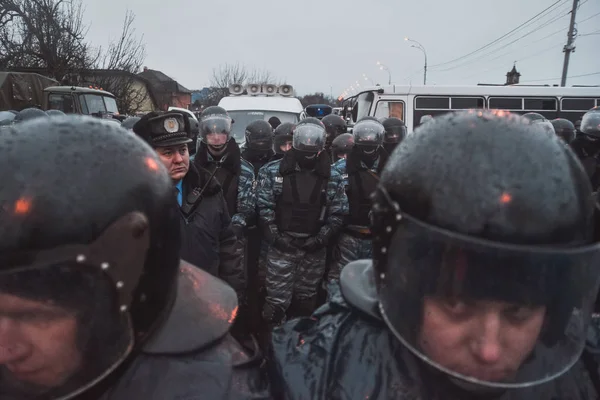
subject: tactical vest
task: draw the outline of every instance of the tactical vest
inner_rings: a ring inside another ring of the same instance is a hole
[[[369,170],[361,170],[348,176],[348,186],[346,192],[348,198],[350,215],[349,225],[363,226],[368,227],[370,223],[369,213],[371,209],[371,202],[370,195],[376,190],[379,178],[376,174]]]
[[[313,235],[317,234],[324,222],[324,217],[323,212],[326,202],[326,192],[328,180],[309,171],[302,171],[283,176],[282,193],[276,202],[276,220],[278,228],[281,232],[291,232],[308,234]]]
[[[230,217],[231,217],[237,213],[237,203],[238,191],[239,175],[237,175],[225,168],[219,168],[214,176],[221,185],[224,197],[227,204],[228,210]]]

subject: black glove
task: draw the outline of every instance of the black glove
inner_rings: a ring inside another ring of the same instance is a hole
[[[312,253],[322,249],[326,245],[320,240],[319,236],[315,236],[313,237],[309,237],[304,243],[301,248],[303,250],[307,252],[308,253]]]
[[[275,238],[273,242],[273,246],[279,250],[286,253],[292,253],[298,250],[298,246],[295,246],[294,240],[295,239],[287,235],[281,234]]]
[[[239,224],[233,224],[232,223],[231,228],[239,241],[245,237],[245,227]]]
[[[262,310],[262,317],[266,322],[275,324],[279,324],[285,320],[285,311],[280,307],[276,305],[273,305],[269,303],[265,303]]]

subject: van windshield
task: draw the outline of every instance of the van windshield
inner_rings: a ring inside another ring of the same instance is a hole
[[[260,110],[241,110],[239,111],[228,111],[229,116],[234,120],[232,127],[232,135],[240,146],[245,142],[245,129],[247,125],[256,120],[261,119],[267,121],[273,117],[277,117],[282,124],[287,122],[294,123],[298,123],[298,114],[289,112],[268,111]]]

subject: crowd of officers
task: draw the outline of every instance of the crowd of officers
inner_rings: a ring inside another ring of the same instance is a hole
[[[207,107],[198,121],[181,112],[154,112],[119,123],[26,110],[14,115],[0,132],[0,201],[0,399],[365,399],[597,399],[600,394],[600,323],[597,296],[600,279],[600,217],[596,192],[600,183],[600,109],[585,113],[578,127],[563,118],[549,121],[541,115],[471,110],[428,119],[409,136],[401,119],[363,117],[348,134],[345,121],[337,114],[276,125],[260,120],[248,124],[243,149],[231,137],[232,118],[221,107]]]

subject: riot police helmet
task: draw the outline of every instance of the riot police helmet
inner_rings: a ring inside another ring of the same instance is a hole
[[[422,125],[428,122],[433,120],[433,116],[428,114],[426,115],[424,115],[420,118],[419,125]]]
[[[333,140],[331,148],[334,161],[341,156],[348,155],[351,151],[354,145],[354,136],[349,133],[345,133],[340,135]]]
[[[399,143],[405,138],[407,134],[407,130],[405,124],[401,119],[393,117],[385,119],[382,123],[383,127],[384,125],[385,132],[383,140],[384,143]]]
[[[274,136],[273,141],[273,149],[276,154],[283,154],[286,152],[282,149],[287,146],[291,146],[292,141],[293,137],[293,130],[296,124],[293,123],[287,122],[283,123],[276,128],[273,133]]]
[[[405,139],[390,156],[372,199],[373,256],[381,315],[394,336],[422,362],[437,370],[463,390],[501,390],[537,385],[558,377],[578,361],[585,344],[588,323],[597,294],[600,259],[596,210],[588,177],[574,154],[558,137],[536,134],[535,127],[514,114],[459,112],[437,117],[435,123],[423,125]]]
[[[15,117],[14,122],[15,124],[24,122],[25,121],[34,119],[39,118],[48,118],[48,114],[42,110],[37,108],[27,108],[20,111]]]
[[[555,135],[554,127],[552,123],[544,116],[538,113],[532,112],[522,114],[522,118],[526,119],[531,124],[536,126],[540,130],[550,135]]]
[[[127,118],[121,122],[121,127],[127,130],[133,130],[133,127],[141,118],[142,117],[132,116]]]
[[[17,115],[9,111],[0,111],[0,127],[12,125],[14,120],[16,116]]]
[[[580,131],[585,135],[589,137],[596,138],[594,139],[600,138],[600,112],[594,111],[588,111],[582,118],[581,122]]]
[[[294,126],[292,140],[292,147],[296,150],[308,153],[318,153],[325,149],[326,135],[325,127],[319,119],[312,117],[307,117]]]
[[[47,110],[46,113],[49,117],[61,117],[66,116],[66,115],[63,111],[55,109],[49,109],[51,110]]]
[[[68,399],[100,384],[126,360],[148,344],[149,333],[164,320],[174,301],[179,267],[180,232],[178,210],[173,205],[173,184],[156,153],[136,136],[127,134],[120,126],[89,117],[69,116],[64,118],[39,118],[12,126],[6,134],[0,135],[0,173],[3,184],[0,188],[4,211],[0,215],[0,311],[3,319],[0,341],[3,372],[0,391],[9,398]]]
[[[221,149],[227,144],[231,137],[231,133],[232,119],[224,108],[216,106],[211,106],[202,111],[200,118],[200,139],[208,145],[216,149]]]
[[[562,118],[557,118],[551,121],[556,135],[560,137],[565,143],[569,144],[575,139],[576,135],[576,130],[574,124],[569,120]]]
[[[326,128],[327,136],[327,140],[331,143],[335,138],[344,133],[346,133],[347,129],[346,123],[343,118],[338,115],[334,114],[330,114],[324,117],[323,117],[321,121]]]
[[[246,147],[255,151],[268,152],[273,148],[273,130],[270,123],[264,120],[256,120],[249,123],[245,129]]]
[[[376,119],[370,119],[373,117],[365,117],[358,121],[353,127],[352,133],[354,137],[354,142],[356,146],[374,147],[375,148],[381,145],[384,141],[385,129],[383,125]]]

